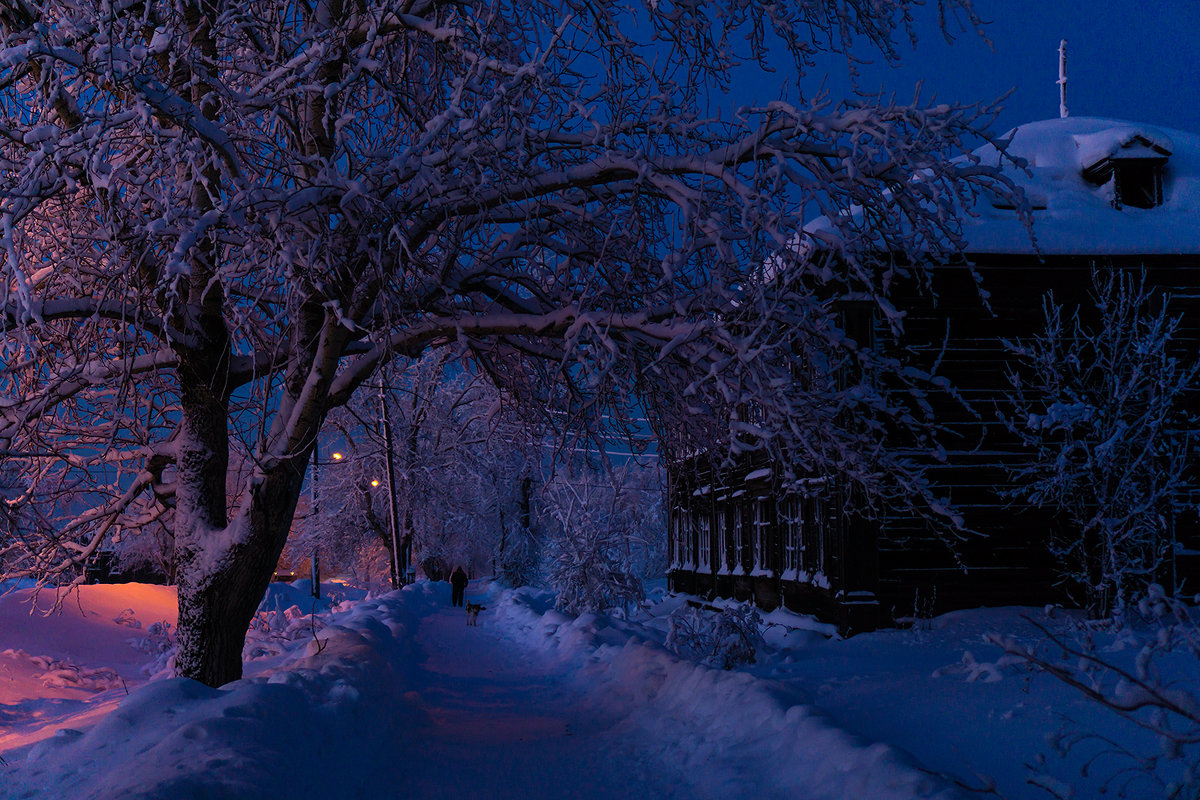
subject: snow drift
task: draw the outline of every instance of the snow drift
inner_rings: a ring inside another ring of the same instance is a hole
[[[576,679],[588,684],[596,695],[623,706],[633,725],[648,733],[665,760],[680,760],[685,772],[709,772],[713,761],[739,760],[744,769],[711,788],[713,797],[734,796],[832,798],[887,800],[930,798],[949,800],[960,795],[914,765],[903,753],[889,746],[865,742],[836,727],[797,690],[741,672],[720,670],[680,659],[646,637],[640,628],[590,613],[573,618],[552,610],[552,596],[526,588],[506,593],[497,608],[497,617],[533,648],[544,648],[561,659],[580,663]]]

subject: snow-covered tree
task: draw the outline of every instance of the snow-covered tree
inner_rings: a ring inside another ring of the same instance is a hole
[[[571,613],[596,612],[615,608],[628,609],[641,603],[645,597],[642,581],[647,556],[656,550],[655,542],[665,539],[665,527],[660,520],[661,497],[632,477],[641,472],[633,462],[608,471],[565,472],[554,476],[542,490],[540,507],[547,552],[545,574],[547,584],[557,593],[557,606]]]
[[[522,461],[519,472],[507,473],[518,480],[514,502],[507,505],[508,512],[500,518],[500,539],[495,550],[493,572],[496,577],[509,586],[518,587],[532,584],[539,574],[542,543],[538,528],[534,524],[535,480],[530,461]],[[503,512],[506,506],[497,496],[497,510]],[[497,475],[497,489],[499,480],[506,480],[503,476]]]
[[[164,580],[171,585],[175,582],[176,574],[174,539],[169,512],[158,516],[159,509],[151,509],[152,518],[143,520],[129,519],[120,530],[109,537],[109,544],[115,563],[115,571],[125,575],[152,576],[157,580]],[[144,580],[148,578],[140,577],[136,580]]]
[[[328,569],[349,578],[361,585],[398,588],[399,580],[396,575],[392,555],[384,466],[379,446],[370,437],[364,436],[354,440],[345,452],[336,451],[337,457],[323,449],[319,451],[320,461],[310,478],[309,491],[298,503],[292,531],[282,555],[282,563],[296,569],[317,552],[323,575]]]
[[[1009,429],[1032,450],[1032,458],[1015,470],[1016,496],[1054,511],[1063,524],[1051,545],[1068,588],[1083,591],[1089,611],[1098,618],[1123,609],[1130,599],[1142,595],[1149,583],[1169,577],[1174,544],[1173,525],[1189,504],[1185,479],[1195,417],[1188,407],[1196,389],[1197,363],[1195,355],[1181,352],[1175,335],[1182,320],[1171,313],[1169,299],[1155,293],[1142,278],[1128,273],[1094,272],[1094,307],[1066,311],[1050,297],[1045,301],[1045,330],[1030,340],[1008,343],[1016,359],[1011,378]]]
[[[519,490],[520,472],[527,457],[525,436],[494,383],[471,365],[442,351],[417,361],[389,381],[393,427],[393,454],[398,516],[402,533],[410,542],[415,562],[446,574],[457,564],[477,575],[488,572],[503,535],[506,508]]]
[[[443,350],[388,370],[385,394],[390,424],[398,539],[411,543],[412,561],[432,576],[444,576],[457,564],[476,575],[491,571],[514,586],[532,582],[541,574],[542,546],[563,540],[563,517],[588,518],[620,547],[623,562],[640,575],[661,573],[661,501],[656,471],[629,463],[607,470],[597,464],[592,468],[539,421],[519,418],[490,380]],[[320,500],[315,514],[304,498],[288,549],[304,558],[316,548],[336,564],[366,566],[379,545],[390,551],[390,505],[380,398],[369,392],[331,413],[329,422],[344,445],[335,457],[325,451],[315,489]]]
[[[900,497],[921,489],[901,463],[885,458],[866,419],[923,426],[906,407],[881,396],[874,381],[838,388],[793,381],[791,365],[805,353],[847,352],[829,304],[846,292],[876,300],[884,312],[892,267],[854,255],[809,265],[804,280],[774,281],[760,269],[772,253],[775,276],[790,265],[800,217],[813,203],[832,214],[844,242],[886,252],[943,253],[957,242],[956,213],[995,172],[955,157],[981,122],[978,109],[854,100],[836,105],[797,81],[792,97],[711,119],[702,105],[738,65],[765,60],[768,43],[790,53],[802,79],[819,49],[873,48],[894,59],[894,32],[910,33],[916,0],[645,2],[628,6],[570,0],[255,0],[7,0],[0,7],[0,376],[0,450],[32,453],[28,476],[34,496],[52,482],[77,489],[57,507],[52,534],[9,551],[10,573],[66,574],[95,552],[132,503],[147,501],[171,508],[179,583],[178,672],[215,686],[240,677],[243,635],[284,545],[315,444],[329,411],[345,404],[390,360],[453,345],[510,395],[528,405],[553,404],[558,422],[602,433],[633,408],[645,408],[674,446],[791,447],[817,464]],[[968,0],[939,0],[942,16],[971,15]],[[919,377],[901,371],[889,386],[911,387]],[[753,423],[736,413],[753,400]]]

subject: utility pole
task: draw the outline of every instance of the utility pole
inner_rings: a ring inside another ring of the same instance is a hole
[[[314,443],[313,456],[313,469],[311,489],[311,517],[313,521],[314,528],[319,525],[319,502],[318,491],[320,456],[319,443]],[[311,591],[313,598],[320,599],[320,576],[318,556],[318,545],[314,536],[310,575],[312,587]]]
[[[397,589],[407,581],[407,555],[402,559],[398,526],[398,512],[396,496],[395,473],[390,415],[387,399],[386,367],[380,370],[380,410],[382,426],[389,508],[389,532],[391,541],[393,580],[393,588]]]

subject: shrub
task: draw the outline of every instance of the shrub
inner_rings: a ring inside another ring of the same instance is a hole
[[[622,559],[621,546],[624,538],[602,526],[567,527],[551,545],[547,579],[550,586],[557,594],[557,608],[572,614],[603,611],[614,608],[640,604],[646,596],[640,580],[626,569]]]
[[[727,606],[715,613],[684,605],[669,616],[669,628],[666,647],[678,655],[728,670],[740,665],[754,663],[758,649],[762,642],[761,629],[762,621],[757,609],[748,603]]]

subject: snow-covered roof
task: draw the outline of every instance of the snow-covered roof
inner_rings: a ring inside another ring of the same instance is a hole
[[[968,253],[1035,253],[1046,255],[1109,255],[1200,254],[1200,135],[1112,119],[1073,117],[1025,124],[1000,137],[1009,141],[1008,155],[1026,160],[1027,172],[1006,161],[1002,168],[1025,192],[1032,208],[1036,246],[1014,208],[998,198],[981,197],[962,227]],[[1110,161],[1146,158],[1162,164],[1162,203],[1149,209],[1114,203],[1114,182],[1096,183],[1096,171]],[[975,152],[984,164],[997,165],[1001,159],[995,147],[988,144]],[[812,222],[805,230],[829,232],[827,219]]]

